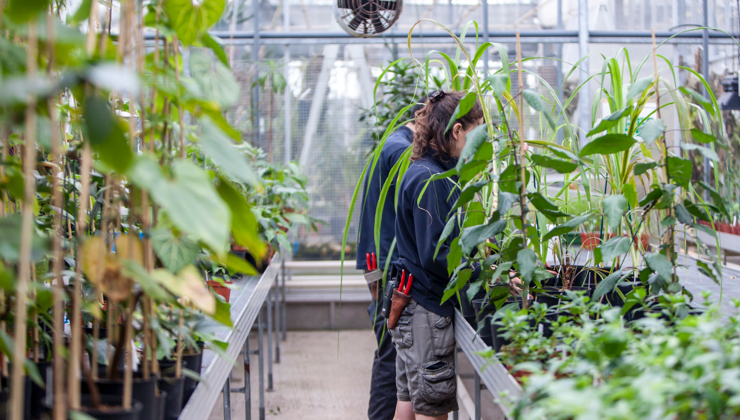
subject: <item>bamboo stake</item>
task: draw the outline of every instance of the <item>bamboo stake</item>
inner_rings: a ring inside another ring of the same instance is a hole
[[[180,151],[181,159],[186,159],[186,153],[184,137],[183,114],[183,108],[181,103],[178,103],[178,119],[179,133]],[[176,77],[177,87],[179,90],[180,82],[180,69],[179,60],[180,56],[178,39],[176,35],[173,36],[174,57],[175,73]]]
[[[83,257],[82,253],[77,252],[77,259],[75,269],[75,279],[72,300],[72,307],[70,343],[69,370],[67,377],[70,409],[77,411],[80,407],[80,363],[82,348],[82,318],[81,307],[82,293],[81,289]],[[92,164],[92,153],[89,141],[83,141],[81,164],[81,186],[76,227],[77,247],[82,242],[87,228],[87,203],[89,195],[90,179],[90,172]],[[96,37],[96,25],[98,6],[98,0],[92,0],[90,16],[88,23],[88,31],[86,45],[86,51],[89,57],[94,53]]]
[[[39,363],[39,338],[38,327],[34,327],[32,330],[33,360],[35,363]],[[29,268],[31,275],[31,283],[35,285],[37,281],[36,271],[35,269],[35,265],[32,261]],[[34,306],[32,313],[32,325],[39,326],[38,317],[38,309]],[[34,302],[36,299],[36,292],[34,287],[31,292],[31,298]]]
[[[132,404],[132,393],[133,371],[134,354],[131,350],[131,341],[133,337],[133,331],[132,320],[136,301],[135,297],[132,293],[129,299],[129,306],[125,321],[125,348],[126,360],[124,372],[124,381],[123,404],[123,409],[130,409]]]
[[[55,212],[53,223],[52,255],[53,285],[53,395],[54,399],[53,410],[53,420],[66,420],[66,402],[64,384],[65,373],[64,358],[64,305],[63,301],[64,287],[61,273],[63,266],[63,252],[61,244],[61,239],[64,233],[62,225],[62,216],[61,211],[64,206],[64,202],[59,174],[64,178],[64,173],[61,168],[62,162],[61,126],[57,127],[56,103],[51,98],[48,103],[51,132],[52,162],[59,168],[60,173],[55,174],[52,180],[52,205],[60,210]],[[50,74],[54,69],[54,17],[50,14],[47,18],[47,52],[49,63],[48,67]]]
[[[31,252],[31,241],[35,219],[34,210],[34,202],[36,190],[36,184],[33,174],[36,164],[36,98],[29,94],[25,116],[26,133],[23,164],[24,178],[24,197],[22,207],[21,243],[20,247],[19,270],[16,296],[14,330],[14,342],[10,396],[11,401],[9,418],[13,420],[22,420],[24,416],[24,363],[26,358],[27,312],[28,284],[30,280]],[[27,75],[32,79],[37,73],[37,26],[36,21],[29,22],[28,37],[27,64]]]
[[[661,119],[659,85],[659,74],[658,74],[656,37],[654,28],[651,28],[652,40],[652,52],[654,64],[655,83],[656,103],[657,118]],[[664,237],[664,241],[668,246],[667,252],[669,261],[672,263],[672,271],[675,279],[676,266],[673,264],[674,260],[675,234],[674,225],[670,225],[667,230]],[[663,167],[665,182],[669,183],[669,174],[667,162],[668,150],[667,141],[665,137],[665,132],[661,137]],[[669,217],[673,215],[673,209],[669,207],[666,211]]]
[[[519,94],[519,152],[518,150],[519,158],[521,188],[520,193],[520,209],[522,228],[522,249],[527,249],[527,217],[528,209],[525,196],[526,192],[526,171],[524,163],[525,153],[525,142],[524,144],[525,129],[524,116],[523,111],[524,107],[523,88],[523,68],[521,52],[520,32],[517,30],[516,34],[517,48],[518,72]],[[522,277],[523,283],[522,300],[522,304],[525,309],[528,307],[528,292],[529,290],[527,282]]]

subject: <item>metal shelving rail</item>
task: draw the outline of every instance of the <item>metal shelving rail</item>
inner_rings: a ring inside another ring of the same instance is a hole
[[[455,337],[458,344],[475,369],[475,378],[474,397],[475,407],[474,420],[481,420],[481,391],[484,385],[494,398],[505,392],[510,396],[515,397],[521,393],[522,389],[514,378],[509,373],[507,369],[495,356],[488,361],[476,353],[489,348],[466,321],[462,314],[456,308],[455,321]],[[502,411],[506,413],[506,408],[501,406]]]
[[[202,420],[208,418],[220,393],[224,392],[224,420],[231,420],[230,394],[234,392],[245,392],[246,420],[251,420],[250,354],[258,354],[259,396],[259,420],[265,420],[265,411],[264,394],[265,390],[263,352],[265,348],[263,341],[264,330],[263,313],[267,315],[267,368],[268,390],[272,389],[272,344],[274,331],[276,363],[279,362],[279,336],[281,315],[278,282],[278,274],[283,266],[283,256],[276,254],[265,271],[257,281],[252,280],[245,283],[244,288],[238,296],[232,296],[231,302],[232,308],[231,319],[234,327],[227,331],[216,333],[217,338],[228,343],[226,355],[235,361],[243,347],[244,351],[245,386],[241,388],[231,388],[230,375],[234,366],[227,360],[208,350],[204,351],[203,362],[204,366],[200,373],[202,379],[179,416],[179,420]],[[256,320],[258,329],[258,350],[250,353],[248,339],[249,334]],[[276,322],[272,322],[274,308]]]

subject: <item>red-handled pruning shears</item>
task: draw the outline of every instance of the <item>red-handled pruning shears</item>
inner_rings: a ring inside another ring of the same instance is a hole
[[[405,277],[406,275],[405,270],[403,270],[401,279],[398,291],[403,293],[403,294],[408,296],[410,291],[413,280],[413,274],[409,274],[408,283],[407,281],[406,286],[404,290],[404,283],[406,279]]]
[[[374,252],[371,254],[366,252],[366,259],[367,267],[368,271],[375,270],[377,270],[377,264],[376,255]],[[371,256],[372,254],[372,259],[371,260]]]

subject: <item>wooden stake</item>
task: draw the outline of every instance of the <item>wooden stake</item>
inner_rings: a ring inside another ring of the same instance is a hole
[[[181,159],[185,161],[186,155],[186,151],[184,137],[183,114],[183,108],[181,103],[178,103],[178,115],[179,137]],[[179,89],[180,81],[180,70],[179,59],[180,59],[178,38],[175,34],[173,37],[175,72],[177,85]]]
[[[24,150],[23,168],[24,172],[24,197],[22,207],[21,243],[20,247],[19,268],[16,296],[14,328],[14,344],[12,364],[12,377],[10,389],[10,420],[24,420],[24,376],[24,363],[26,359],[27,317],[27,301],[28,285],[31,275],[30,271],[31,263],[31,243],[35,218],[34,209],[36,189],[34,174],[36,163],[36,99],[32,96],[28,96],[25,118],[26,132]],[[36,75],[37,67],[37,23],[33,21],[28,24],[27,76],[32,78]]]
[[[61,239],[64,234],[61,211],[55,211],[53,225],[52,251],[53,321],[53,420],[66,420],[66,402],[64,384],[65,373],[64,358],[64,305],[63,301],[64,287],[61,273],[64,265]],[[61,127],[57,125],[56,102],[50,98],[48,104],[51,132],[51,142],[52,160],[58,170],[52,178],[52,205],[61,210],[64,206],[60,177],[65,177],[62,168],[62,158]],[[50,74],[54,69],[54,17],[50,13],[47,17],[47,52],[49,63],[48,67]]]
[[[132,293],[129,299],[129,307],[126,315],[125,324],[125,349],[126,359],[124,373],[124,381],[123,404],[123,409],[130,409],[132,404],[132,393],[133,371],[134,354],[131,350],[131,342],[133,338],[133,331],[132,320],[136,302],[135,296]]]
[[[520,193],[520,209],[522,228],[522,249],[527,249],[527,219],[528,209],[526,199],[526,171],[524,162],[525,154],[525,141],[524,143],[525,129],[524,116],[523,112],[524,108],[523,91],[524,87],[523,82],[523,66],[521,52],[520,33],[517,29],[516,35],[517,47],[518,72],[519,94],[519,151],[518,149],[519,159],[521,188]],[[522,304],[525,309],[528,307],[528,283],[522,278],[524,285],[522,296]]]

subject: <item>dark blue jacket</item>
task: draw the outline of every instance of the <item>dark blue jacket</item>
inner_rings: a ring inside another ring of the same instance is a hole
[[[453,298],[441,304],[444,291],[449,281],[447,257],[452,240],[459,235],[459,229],[457,225],[440,249],[437,258],[433,258],[436,247],[448,218],[447,217],[460,194],[450,179],[441,179],[429,183],[419,203],[417,201],[429,178],[436,174],[445,172],[455,167],[457,160],[448,156],[445,158],[432,156],[437,152],[430,152],[410,165],[401,182],[395,231],[399,258],[394,261],[394,272],[399,273],[404,269],[414,275],[410,296],[425,308],[441,316],[452,317],[454,312]],[[480,267],[476,266],[471,278],[471,283],[479,277]]]
[[[374,236],[374,229],[377,206],[380,198],[380,193],[389,173],[400,157],[413,141],[414,133],[407,126],[402,126],[387,137],[371,179],[370,178],[371,167],[368,167],[363,186],[362,204],[358,237],[356,260],[356,268],[362,270],[367,269],[366,254],[376,252]],[[380,253],[377,257],[378,267],[382,269],[385,265],[387,254],[394,238],[394,231],[396,214],[394,206],[396,190],[395,181],[389,190],[383,209],[380,233]],[[394,261],[398,256],[397,246],[390,261]]]

